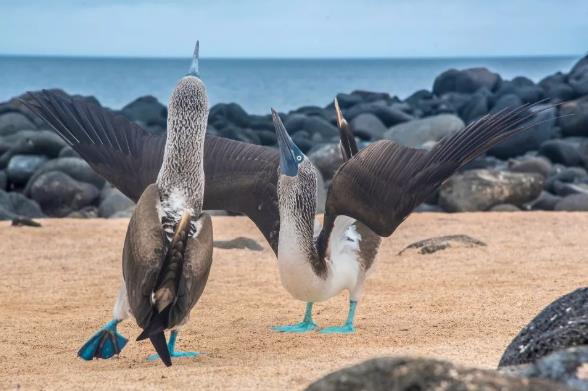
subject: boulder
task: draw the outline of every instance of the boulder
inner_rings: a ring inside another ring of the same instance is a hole
[[[23,155],[44,155],[53,158],[58,156],[61,150],[67,144],[58,135],[51,131],[19,131],[19,132],[6,137],[3,140],[9,148],[0,156],[0,168],[6,166],[12,157],[19,154]]]
[[[532,363],[513,366],[502,367],[499,372],[509,376],[515,376],[520,378],[533,379],[542,379],[565,385],[574,390],[583,391],[588,391],[588,377],[585,370],[588,366],[588,346],[579,346],[560,350],[543,357]]]
[[[508,167],[511,172],[528,173],[534,173],[539,174],[545,178],[549,176],[552,171],[553,167],[549,160],[543,157],[535,156],[527,157],[518,160],[514,160],[510,161]]]
[[[343,162],[341,155],[339,144],[327,144],[322,146],[321,146],[314,149],[309,152],[308,157],[310,160],[322,175],[325,181],[329,181],[333,176],[335,172]]]
[[[496,371],[465,368],[443,361],[421,358],[393,357],[381,357],[366,361],[356,365],[335,371],[309,385],[306,391],[417,391],[424,390],[469,391],[479,390],[490,391],[570,391],[567,387],[544,380],[532,379],[523,379],[502,375]]]
[[[217,119],[223,119],[228,121],[240,127],[245,128],[250,126],[250,120],[249,116],[242,107],[235,103],[220,103],[211,107],[209,113],[209,122],[214,124]]]
[[[384,101],[388,102],[396,100],[397,101],[396,97],[392,98],[387,92],[378,92],[363,90],[355,90],[350,94],[356,95],[361,97],[364,102]]]
[[[340,108],[342,109],[346,109],[363,102],[363,98],[360,95],[354,94],[339,93],[336,97]]]
[[[284,121],[284,125],[288,132],[292,134],[300,130],[305,130],[305,123],[307,116],[303,114],[297,113],[291,113],[286,117]]]
[[[167,125],[167,108],[154,97],[152,96],[144,96],[138,98],[132,102],[123,107],[121,111],[122,114],[132,121],[138,122],[145,126],[146,130],[153,130],[154,125],[158,129],[165,129]]]
[[[5,190],[7,187],[8,181],[6,172],[2,170],[0,170],[0,190]]]
[[[30,188],[31,198],[37,202],[45,213],[51,216],[58,217],[65,217],[73,211],[78,210],[91,204],[98,198],[99,192],[97,188],[90,184],[77,181],[65,173],[56,171],[50,171],[42,174],[34,179]]]
[[[90,205],[92,206],[87,206],[80,209],[81,210],[74,211],[68,214],[66,218],[76,218],[80,219],[91,218],[97,218],[98,216],[98,209],[96,206]]]
[[[320,135],[320,138],[327,141],[332,140],[339,140],[339,132],[337,127],[326,120],[320,117],[316,116],[312,116],[306,118],[304,122],[303,129],[309,132],[314,136],[315,134]]]
[[[541,210],[550,211],[554,210],[556,205],[562,198],[551,193],[546,191],[542,191],[540,195],[537,198],[526,205],[526,208],[533,210]]]
[[[275,133],[275,131],[263,130],[259,130],[261,131],[256,131],[256,133],[259,139],[260,145],[269,146],[273,146],[277,144],[277,137]]]
[[[383,134],[387,129],[385,125],[373,114],[368,113],[364,113],[355,117],[350,123],[353,134],[362,139],[367,140],[377,140],[381,138]]]
[[[226,127],[219,130],[219,135],[223,137],[238,141],[255,144],[260,144],[260,139],[258,133],[251,129],[243,128],[231,124]]]
[[[577,194],[588,194],[588,183],[564,183],[556,180],[553,184],[553,189],[556,194],[563,197],[570,195]]]
[[[563,103],[560,107],[558,123],[564,136],[579,136],[588,137],[588,95],[581,98]]]
[[[468,124],[480,118],[489,112],[489,98],[491,92],[485,88],[481,88],[480,90],[471,96],[468,102],[459,109],[459,115],[463,120],[467,124]]]
[[[537,174],[519,173],[491,170],[470,170],[452,177],[443,184],[439,196],[439,205],[445,210],[451,212],[484,211],[498,204],[512,204],[520,207],[524,204],[537,198],[543,189],[543,177]]]
[[[457,116],[450,114],[441,114],[434,116],[420,119],[397,125],[392,127],[384,134],[384,138],[395,141],[403,145],[411,147],[420,147],[424,144],[430,142],[437,142],[445,137],[453,134],[464,128],[464,122]]]
[[[472,98],[472,94],[467,94],[455,92],[448,92],[439,97],[438,101],[438,105],[436,109],[439,113],[445,113],[456,114],[460,112],[465,106],[469,104]]]
[[[495,97],[499,98],[505,95],[513,94],[519,97],[523,103],[533,103],[542,99],[544,94],[542,88],[531,80],[525,77],[519,76],[510,81],[503,81],[500,87],[496,92]]]
[[[129,210],[130,208],[131,214],[134,209],[134,202],[127,197],[118,190],[111,187],[105,194],[101,193],[101,199],[98,211],[98,216],[107,218],[112,216],[120,212]]]
[[[505,94],[498,98],[495,102],[489,113],[496,113],[504,109],[518,107],[522,105],[522,101],[520,97],[514,94]]]
[[[39,205],[34,201],[27,198],[20,193],[12,192],[8,193],[0,189],[0,220],[11,220],[19,217],[34,218],[40,218],[45,217]]]
[[[343,110],[344,117],[349,121],[351,121],[361,114],[373,114],[387,127],[393,126],[402,123],[412,120],[412,116],[393,106],[388,105],[384,102],[371,102],[369,103],[362,103],[354,106],[348,110]]]
[[[462,167],[462,171],[465,171],[479,169],[488,169],[503,170],[507,169],[507,162],[504,161],[492,156],[485,155],[483,156],[479,156],[468,163]]]
[[[488,153],[501,159],[505,159],[522,155],[529,151],[537,150],[544,142],[552,138],[556,137],[557,133],[556,122],[556,110],[553,108],[547,108],[544,106],[537,106],[530,109],[537,114],[520,126],[531,127],[527,130],[516,134],[506,139],[506,140],[490,149]]]
[[[444,72],[435,79],[433,87],[433,92],[437,97],[449,92],[473,93],[484,87],[491,91],[495,91],[501,84],[501,79],[499,75],[490,71],[485,68],[472,68],[463,70],[450,69]]]
[[[573,194],[565,197],[560,200],[555,206],[554,210],[559,211],[588,211],[588,194]]]
[[[586,56],[576,63],[568,75],[568,83],[573,89],[576,94],[580,96],[584,95],[588,95],[588,56]]]
[[[63,147],[59,153],[58,157],[62,158],[67,157],[72,157],[81,158],[81,157],[74,149],[69,146],[65,146],[67,147]]]
[[[30,188],[33,182],[40,176],[49,172],[62,172],[77,181],[88,183],[93,185],[98,188],[102,188],[105,182],[105,180],[92,169],[86,161],[80,158],[70,157],[64,157],[47,161],[38,169],[28,182],[24,192],[26,195],[30,195]]]
[[[575,97],[575,92],[573,88],[566,83],[566,76],[560,72],[553,75],[548,76],[539,82],[539,86],[543,89],[545,97],[557,102],[570,100]]]
[[[571,347],[588,344],[588,288],[580,288],[559,298],[547,306],[532,320],[523,328],[507,347],[500,360],[499,367],[531,363],[553,352]]]
[[[37,128],[35,124],[28,117],[21,113],[17,112],[8,112],[6,113],[0,114],[0,137],[10,135],[22,130],[33,130]]]
[[[13,183],[20,187],[25,185],[37,169],[49,159],[43,155],[14,155],[10,160],[7,167],[6,172],[7,173],[9,182]]]
[[[257,131],[270,131],[274,132],[275,131],[271,115],[250,115],[250,122],[249,127]]]
[[[579,152],[577,144],[575,144],[566,140],[557,139],[547,141],[542,144],[538,152],[539,154],[548,158],[552,163],[559,163],[568,166],[582,166],[584,163],[583,158]]]

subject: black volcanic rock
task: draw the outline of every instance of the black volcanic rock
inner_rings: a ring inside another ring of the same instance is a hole
[[[563,103],[560,108],[558,123],[561,128],[563,135],[568,136],[579,136],[588,137],[588,96],[586,96],[576,100]]]
[[[576,63],[570,72],[568,76],[568,84],[572,87],[576,94],[580,96],[584,95],[588,95],[588,56],[586,56]]]
[[[485,68],[471,68],[462,70],[451,69],[440,74],[434,81],[433,92],[435,95],[440,96],[448,92],[474,93],[484,86],[487,90],[494,91],[500,87],[502,80],[498,74],[491,72]]]
[[[369,360],[356,365],[338,370],[310,384],[305,391],[426,391],[430,390],[459,391],[557,391],[571,390],[562,385],[544,380],[532,379],[522,379],[503,375],[495,371],[459,367],[449,362],[423,358],[391,357],[382,357]]]
[[[539,86],[543,89],[545,97],[557,101],[565,101],[573,99],[576,95],[574,90],[566,81],[566,75],[560,72],[546,77],[539,82]]]
[[[542,310],[530,323],[525,326],[507,347],[499,363],[499,367],[531,363],[553,352],[575,346],[588,344],[588,288],[580,288],[557,299]]]
[[[508,81],[503,81],[499,89],[496,91],[495,98],[499,98],[505,95],[512,94],[517,96],[525,103],[533,103],[542,99],[544,95],[543,89],[531,80],[525,77],[520,76]]]
[[[167,108],[154,97],[152,96],[142,96],[122,108],[121,113],[129,119],[141,123],[148,130],[153,127],[163,128],[165,131],[167,123]]]

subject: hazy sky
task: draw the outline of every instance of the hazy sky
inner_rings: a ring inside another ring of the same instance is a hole
[[[0,0],[0,54],[36,54],[183,57],[188,56],[196,38],[201,40],[201,54],[206,57],[409,57],[582,54],[588,50],[588,0],[368,0],[364,1],[328,0],[275,1],[267,0],[230,1],[226,0],[119,0],[84,1],[79,0]]]

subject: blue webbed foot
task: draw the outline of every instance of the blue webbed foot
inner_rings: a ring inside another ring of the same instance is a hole
[[[352,324],[346,324],[342,326],[337,326],[327,327],[320,330],[319,332],[323,334],[350,334],[355,332],[355,329]]]
[[[289,333],[303,333],[313,331],[317,329],[318,327],[314,322],[310,321],[304,321],[297,324],[292,325],[280,326],[272,326],[272,330],[280,332]]]
[[[170,357],[175,358],[191,358],[199,356],[202,353],[187,351],[188,352],[176,351],[175,349],[175,345],[178,333],[176,330],[173,330],[170,335],[170,339],[168,343],[168,348],[170,355]],[[159,354],[153,354],[147,357],[147,361],[152,361],[159,360]]]
[[[115,355],[119,354],[125,346],[128,340],[117,332],[116,327],[120,320],[113,319],[89,339],[81,348],[78,352],[78,356],[83,359],[88,361],[95,358],[104,359],[108,359]]]

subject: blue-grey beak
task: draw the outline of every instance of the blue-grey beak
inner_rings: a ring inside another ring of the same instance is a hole
[[[280,153],[280,170],[282,174],[293,177],[298,174],[298,166],[304,158],[302,153],[290,137],[277,112],[272,107],[272,117],[277,136]]]
[[[192,62],[188,73],[187,76],[192,76],[199,77],[199,41],[197,40],[194,51],[193,56]]]

